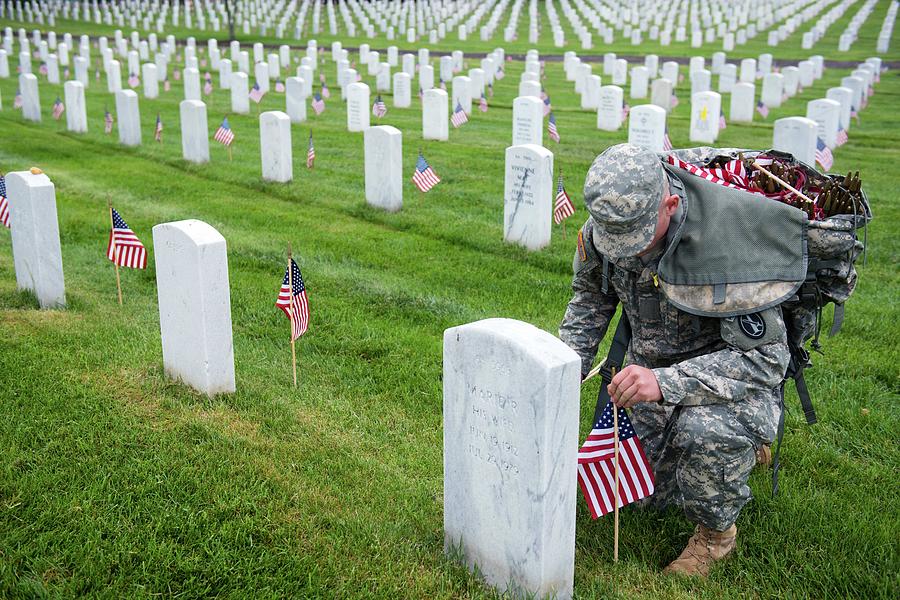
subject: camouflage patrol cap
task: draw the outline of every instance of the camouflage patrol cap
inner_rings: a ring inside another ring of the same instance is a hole
[[[659,207],[664,191],[665,173],[657,156],[654,152],[632,144],[624,143],[610,147],[595,158],[587,174],[584,186],[584,198],[585,204],[595,223],[593,242],[599,251],[610,258],[633,257],[649,247],[653,239],[659,215]]]

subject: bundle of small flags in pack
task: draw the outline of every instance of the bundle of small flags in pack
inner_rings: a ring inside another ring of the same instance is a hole
[[[561,142],[560,141],[560,136],[558,131],[555,116],[552,112],[549,114],[548,127],[548,134],[551,139],[557,143]]]
[[[462,107],[458,101],[456,108],[451,116],[451,123],[453,124],[454,128],[458,128],[467,122],[468,122],[468,117]]]
[[[413,182],[420,191],[424,193],[428,191],[441,181],[425,159],[423,154],[420,150],[412,180]]]
[[[387,113],[387,108],[380,94],[379,94],[373,104],[372,110],[372,114],[377,118],[383,118]]]

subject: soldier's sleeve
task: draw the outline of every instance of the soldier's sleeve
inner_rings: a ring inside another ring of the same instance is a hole
[[[574,274],[572,284],[574,294],[568,305],[562,322],[559,328],[559,338],[580,356],[582,363],[582,378],[589,372],[599,345],[606,333],[619,301],[610,281],[607,291],[603,292],[602,263],[598,254],[593,250],[590,240],[584,240],[581,230],[573,262]],[[587,225],[584,230],[590,230]]]
[[[727,346],[722,350],[690,359],[666,368],[653,369],[663,395],[663,403],[673,405],[699,405],[738,401],[750,394],[773,390],[783,380],[790,359],[785,326],[779,306],[753,314],[721,320],[721,335]]]

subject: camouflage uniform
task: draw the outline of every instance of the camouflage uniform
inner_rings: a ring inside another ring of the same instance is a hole
[[[628,181],[640,177],[667,177],[653,154],[626,144],[613,147],[595,160],[585,182],[585,201],[592,216],[585,224],[574,260],[573,295],[560,328],[560,338],[581,356],[583,376],[588,370],[620,302],[634,330],[626,362],[653,369],[664,398],[658,403],[640,402],[633,407],[631,419],[654,468],[656,491],[647,503],[660,507],[672,504],[681,505],[688,519],[720,532],[730,527],[751,495],[747,480],[755,462],[755,449],[774,440],[780,411],[779,390],[790,358],[780,307],[757,313],[756,323],[763,322],[763,335],[754,340],[746,334],[736,318],[703,318],[683,312],[667,301],[656,283],[656,268],[667,244],[642,257],[634,256],[650,245],[664,191],[663,184],[629,186]],[[684,160],[699,158],[706,149],[696,149]],[[651,207],[649,219],[640,207]],[[658,171],[647,163],[656,159]],[[672,194],[679,190],[670,182]]]

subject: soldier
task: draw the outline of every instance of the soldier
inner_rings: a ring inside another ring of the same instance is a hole
[[[630,144],[618,144],[596,157],[584,182],[584,200],[591,216],[583,227],[574,261],[573,295],[559,330],[560,338],[581,356],[583,378],[588,372],[619,302],[632,325],[632,337],[628,352],[628,365],[616,374],[608,388],[613,402],[620,407],[633,408],[631,420],[654,469],[656,492],[644,504],[659,508],[671,505],[680,506],[696,530],[682,553],[664,571],[706,577],[712,563],[730,554],[736,545],[736,517],[751,495],[747,482],[753,467],[775,437],[781,409],[780,388],[790,359],[784,321],[779,306],[741,317],[719,318],[696,316],[678,309],[661,293],[656,273],[659,261],[691,204],[676,173],[664,169],[657,154]],[[714,149],[683,151],[679,158],[695,160]]]

